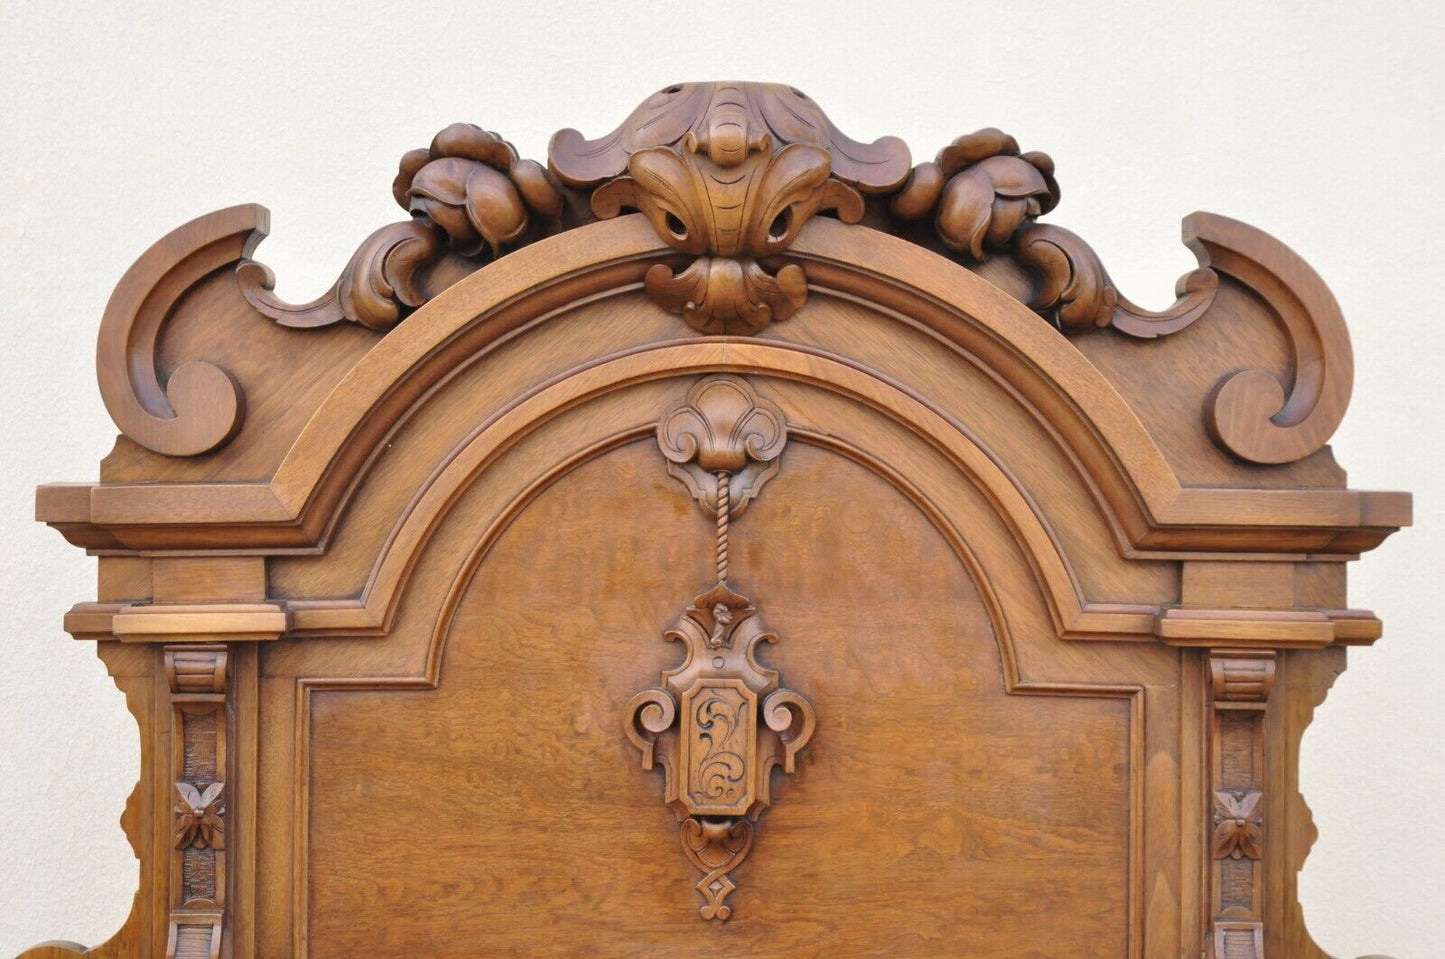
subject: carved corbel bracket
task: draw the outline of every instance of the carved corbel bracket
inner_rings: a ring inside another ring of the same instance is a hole
[[[1212,698],[1215,709],[1239,709],[1263,711],[1274,686],[1276,654],[1272,651],[1254,650],[1212,650],[1209,659]]]
[[[739,511],[777,471],[777,461],[787,441],[782,410],[762,399],[740,378],[720,376],[703,380],[659,420],[657,438],[672,474],[716,521],[717,584],[696,597],[664,637],[686,648],[683,664],[662,673],[660,685],[641,690],[626,706],[625,730],[642,755],[642,768],[664,767],[664,800],[680,820],[683,853],[703,875],[694,885],[703,898],[702,919],[728,920],[732,910],[725,900],[737,887],[731,876],[753,847],[757,819],[771,801],[771,772],[775,766],[794,774],[797,754],[810,742],[816,723],[814,708],[803,695],[780,685],[778,673],[758,663],[755,653],[760,643],[777,641],[748,599],[728,586],[728,539],[736,492]]]

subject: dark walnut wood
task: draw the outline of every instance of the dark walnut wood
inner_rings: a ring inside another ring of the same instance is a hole
[[[121,822],[141,864],[132,916],[95,956],[576,955],[1323,956],[1304,928],[1294,884],[1314,831],[1296,781],[1299,740],[1352,646],[1379,638],[1379,620],[1346,604],[1345,564],[1411,521],[1408,494],[1350,491],[1326,444],[1350,398],[1353,359],[1339,307],[1314,272],[1274,238],[1206,212],[1185,218],[1184,239],[1200,259],[1167,311],[1144,311],[1121,294],[1088,244],[1051,220],[1061,196],[1054,161],[992,128],[961,136],[916,166],[901,140],[853,141],[799,90],[770,84],[702,83],[662,89],[600,139],[563,129],[542,165],[480,127],[457,123],[402,159],[393,194],[407,216],[366,238],[330,290],[306,305],[280,302],[254,252],[268,219],[255,205],[208,214],[161,239],[124,275],[99,325],[98,380],[121,435],[94,483],[41,486],[36,515],[100,558],[99,590],[65,617],[71,634],[95,642],[141,730],[142,771]],[[73,956],[81,947],[49,943],[27,957]]]

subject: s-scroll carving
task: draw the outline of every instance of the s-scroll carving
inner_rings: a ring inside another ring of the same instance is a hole
[[[771,801],[771,773],[775,766],[794,774],[797,754],[809,743],[817,723],[814,708],[804,695],[780,685],[779,674],[756,661],[756,647],[779,638],[765,627],[755,605],[728,585],[730,521],[778,470],[778,460],[786,443],[786,425],[780,409],[757,396],[745,381],[721,375],[698,383],[684,401],[661,416],[656,437],[672,474],[716,521],[716,584],[696,597],[664,637],[685,647],[683,664],[662,673],[660,685],[639,691],[626,706],[626,734],[641,753],[644,770],[659,765],[664,769],[664,800],[680,820],[684,855],[703,875],[694,885],[703,898],[701,917],[726,921],[732,910],[725,900],[737,887],[731,876],[753,847],[758,817]]]
[[[1277,239],[1240,221],[1199,211],[1184,220],[1185,240],[1203,264],[1212,266],[1254,291],[1279,319],[1293,351],[1293,381],[1288,388],[1268,370],[1250,369],[1231,372],[1216,383],[1207,413],[1207,427],[1216,444],[1245,461],[1266,464],[1290,463],[1322,448],[1342,420],[1353,386],[1353,355],[1348,332],[1339,305],[1322,279],[1304,260]]]
[[[513,146],[494,133],[471,124],[456,123],[438,133],[428,148],[410,151],[402,157],[392,194],[411,219],[379,228],[361,244],[330,290],[310,303],[291,305],[274,296],[274,279],[268,267],[248,259],[236,269],[240,289],[255,309],[285,327],[319,328],[343,321],[382,331],[389,328],[427,301],[429,294],[421,279],[449,252],[478,266],[527,241],[532,224],[537,220],[554,221],[564,212],[564,198],[538,162],[519,158]]]
[[[209,275],[248,256],[268,231],[268,213],[258,205],[241,205],[211,213],[183,225],[158,241],[129,268],[108,301],[101,324],[97,349],[98,382],[107,410],[123,435],[148,449],[170,456],[194,456],[210,451],[230,440],[241,428],[245,411],[245,394],[230,373],[213,363],[198,359],[177,365],[163,384],[157,362],[159,343],[178,301]]]
[[[1060,197],[1052,159],[1042,151],[1021,152],[1017,140],[994,127],[958,137],[931,161],[919,165],[891,202],[892,213],[901,220],[920,220],[932,214],[938,236],[945,246],[966,259],[980,263],[992,253],[1010,253],[1034,278],[1034,290],[1028,305],[1070,334],[1108,325],[1130,336],[1148,339],[1179,331],[1198,319],[1211,305],[1218,288],[1218,276],[1205,264],[1181,278],[1176,288],[1177,302],[1166,311],[1145,311],[1120,294],[1094,250],[1077,235],[1061,227],[1035,221],[1055,207]]]

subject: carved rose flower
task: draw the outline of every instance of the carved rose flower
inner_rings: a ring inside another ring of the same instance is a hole
[[[936,161],[946,182],[937,212],[937,229],[946,246],[982,260],[988,251],[1005,248],[1025,220],[1046,213],[1057,204],[1059,197],[1052,160],[1042,152],[1020,153],[1016,140],[996,129],[988,128],[959,138],[941,151]]]
[[[219,850],[224,850],[224,809],[220,802],[225,783],[219,782],[213,783],[200,790],[188,783],[176,782],[176,788],[180,798],[175,807],[175,848],[184,849],[193,845],[199,848],[209,847]]]
[[[946,246],[982,261],[990,251],[1006,248],[1026,221],[1050,211],[1060,199],[1052,160],[1042,152],[1021,153],[1014,138],[992,127],[958,138],[940,152],[934,162],[917,166],[907,184],[893,201],[893,212],[904,219],[918,219],[935,210],[936,229]]]
[[[518,241],[528,228],[531,214],[553,217],[562,214],[562,197],[537,162],[519,159],[513,146],[497,135],[470,124],[457,123],[439,132],[429,148],[405,153],[392,191],[401,207],[431,220],[447,234],[454,249],[464,255],[475,255],[488,246],[496,256],[504,245]]]

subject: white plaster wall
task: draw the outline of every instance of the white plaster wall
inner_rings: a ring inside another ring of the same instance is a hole
[[[922,159],[959,133],[995,124],[1056,158],[1065,198],[1051,218],[1088,238],[1128,295],[1161,306],[1192,258],[1178,241],[1178,217],[1199,208],[1247,219],[1292,244],[1330,282],[1350,322],[1357,362],[1354,406],[1332,444],[1356,487],[1415,490],[1417,524],[1354,567],[1351,603],[1376,610],[1388,624],[1383,642],[1355,653],[1305,741],[1302,782],[1322,834],[1301,880],[1306,914],[1317,940],[1337,955],[1445,956],[1441,673],[1445,668],[1439,625],[1442,465],[1440,281],[1442,17],[1432,3],[1151,3],[764,4],[590,3],[584,10],[541,4],[255,2],[197,14],[196,4],[0,2],[0,554],[0,956],[55,936],[95,945],[119,926],[130,905],[137,867],[115,821],[136,778],[138,750],[133,724],[91,648],[60,631],[62,611],[93,594],[94,563],[32,520],[32,488],[42,481],[91,479],[114,434],[93,381],[93,344],[105,298],[126,267],[152,241],[189,218],[236,202],[261,201],[273,211],[273,234],[261,253],[293,300],[323,290],[363,236],[397,216],[388,190],[398,156],[458,118],[501,131],[527,156],[544,158],[548,134],[565,125],[595,135],[612,128],[650,91],[680,79],[780,79],[805,89],[855,138],[900,134]]]

